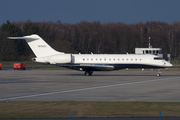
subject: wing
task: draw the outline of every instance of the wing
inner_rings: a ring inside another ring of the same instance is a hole
[[[88,71],[109,71],[114,70],[114,66],[112,65],[98,64],[58,64],[59,67],[63,67],[75,70]]]

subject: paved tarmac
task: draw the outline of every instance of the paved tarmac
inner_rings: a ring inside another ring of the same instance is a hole
[[[94,72],[92,76],[84,76],[84,72],[79,71],[67,70],[27,70],[23,71],[5,70],[0,70],[0,101],[4,101],[8,99],[10,101],[139,101],[162,102],[180,102],[180,71],[162,71],[161,77],[155,77],[157,71],[112,71]]]

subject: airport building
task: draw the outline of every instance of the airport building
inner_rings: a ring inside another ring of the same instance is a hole
[[[170,54],[162,54],[162,48],[153,48],[151,44],[150,46],[150,36],[149,39],[149,43],[148,48],[135,48],[135,54],[153,54],[158,56],[170,62]]]

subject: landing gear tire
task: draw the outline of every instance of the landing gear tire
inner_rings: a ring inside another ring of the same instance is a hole
[[[89,72],[86,71],[84,74],[85,76],[89,76],[90,75]]]
[[[162,75],[159,73],[158,72],[156,76],[159,77]]]
[[[91,76],[93,72],[94,71],[85,71],[84,75],[87,76]]]

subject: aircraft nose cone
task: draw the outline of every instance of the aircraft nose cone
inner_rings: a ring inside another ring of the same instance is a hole
[[[172,67],[173,65],[171,63],[167,62],[166,65],[168,67]]]

